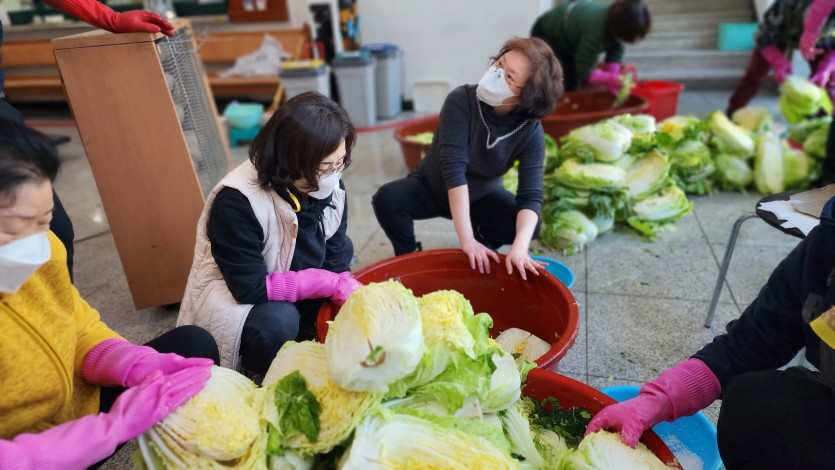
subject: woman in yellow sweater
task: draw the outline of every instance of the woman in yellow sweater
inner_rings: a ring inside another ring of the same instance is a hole
[[[210,368],[218,359],[216,343],[208,333],[197,327],[177,328],[142,347],[126,341],[102,322],[97,312],[84,301],[70,281],[64,245],[48,229],[53,209],[52,184],[58,171],[59,161],[54,149],[46,138],[38,132],[8,121],[0,120],[0,378],[0,469],[85,468],[111,455],[119,445],[139,435],[202,389],[210,374]]]

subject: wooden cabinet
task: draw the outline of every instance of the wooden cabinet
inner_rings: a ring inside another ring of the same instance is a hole
[[[192,262],[197,223],[204,205],[204,197],[230,168],[229,154],[203,68],[198,56],[192,29],[188,20],[176,21],[175,37],[144,33],[117,34],[95,31],[53,40],[55,55],[69,103],[91,166],[136,308],[142,308],[180,302]]]

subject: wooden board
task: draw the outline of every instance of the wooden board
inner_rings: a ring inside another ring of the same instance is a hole
[[[202,192],[160,63],[154,43],[149,41],[90,47],[63,48],[55,52],[81,139],[84,145],[137,309],[180,302],[192,261],[197,222],[204,204]]]

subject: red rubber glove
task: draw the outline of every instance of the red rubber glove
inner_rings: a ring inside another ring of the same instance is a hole
[[[621,64],[616,62],[611,62],[604,65],[602,69],[597,68],[593,70],[587,81],[591,84],[596,84],[605,85],[608,92],[613,95],[617,95],[622,86],[622,82],[620,72]]]
[[[819,35],[820,28],[824,21],[835,8],[835,0],[814,0],[807,10],[804,21],[804,30],[799,42],[799,49],[804,58],[808,61],[812,61],[817,55],[823,52],[823,50],[814,48]]]
[[[173,36],[174,28],[166,19],[154,13],[138,10],[133,10],[120,13],[95,0],[44,0],[48,5],[73,16],[89,24],[114,33],[142,32],[155,33],[160,32],[168,36]]]
[[[83,469],[113,454],[117,446],[138,436],[190,399],[202,389],[210,376],[210,370],[202,368],[190,368],[171,375],[150,377],[147,382],[123,392],[115,402],[109,412],[86,416],[53,427],[37,434],[20,434],[12,440],[0,440],[0,468],[7,470]]]
[[[826,87],[833,78],[833,72],[835,72],[835,51],[829,51],[817,64],[817,70],[810,76],[810,81],[821,88]]]
[[[667,370],[654,380],[643,385],[637,397],[626,401],[608,406],[595,415],[587,427],[586,435],[603,429],[620,432],[622,440],[626,445],[634,448],[643,433],[662,421],[673,421],[679,417],[692,415],[719,398],[721,389],[718,380],[709,368],[699,359],[688,359]]]
[[[769,65],[774,70],[774,78],[777,83],[782,83],[788,75],[792,74],[792,68],[790,63],[786,58],[783,52],[774,45],[760,49],[760,53]]]
[[[204,358],[185,358],[176,354],[162,354],[147,346],[138,346],[118,338],[114,338],[103,341],[92,348],[86,355],[82,365],[81,376],[90,383],[106,386],[117,386],[132,387],[141,383],[149,376],[157,371],[163,375],[169,375],[184,369],[196,367],[209,370],[214,365],[213,360]]]
[[[266,281],[267,296],[269,301],[282,301],[295,302],[299,300],[318,298],[329,298],[337,304],[341,306],[354,290],[363,285],[355,279],[351,273],[345,272],[338,274],[322,269],[311,268],[296,272],[292,271],[280,272],[275,272],[267,276]]]

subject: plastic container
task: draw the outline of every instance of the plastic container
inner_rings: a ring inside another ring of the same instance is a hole
[[[613,107],[615,97],[604,91],[577,91],[573,92],[566,92],[553,113],[540,119],[545,133],[557,140],[576,128],[612,117],[616,115],[629,113],[636,114],[645,112],[649,105],[646,99],[634,93],[627,98],[626,102],[617,108]]]
[[[541,256],[531,255],[530,257],[534,260],[546,263],[548,264],[543,268],[563,283],[569,289],[574,285],[575,277],[573,270],[563,263],[557,260],[550,258]]]
[[[639,82],[632,90],[633,95],[642,96],[648,101],[649,105],[644,112],[653,116],[659,121],[675,115],[677,111],[677,107],[680,94],[684,88],[682,84],[674,82],[662,81],[648,80]]]
[[[722,51],[738,51],[753,50],[755,46],[755,42],[754,38],[758,28],[758,23],[720,23],[718,30],[718,49]]]
[[[259,103],[231,103],[225,109],[223,114],[231,128],[240,129],[251,129],[260,127],[264,111],[264,105]]]
[[[430,145],[410,140],[407,137],[425,132],[435,132],[439,121],[439,115],[435,114],[421,118],[415,119],[411,123],[397,129],[394,133],[394,137],[400,143],[405,164],[410,171],[414,171],[420,163]]]
[[[316,67],[284,68],[280,71],[280,77],[281,81],[284,86],[287,99],[308,91],[315,91],[327,97],[331,97],[330,76],[330,68],[323,64]]]
[[[527,281],[522,280],[517,271],[510,275],[499,266],[494,266],[491,274],[482,274],[470,268],[468,257],[460,250],[443,249],[423,251],[386,259],[366,267],[356,273],[356,278],[363,283],[378,282],[390,279],[396,279],[418,296],[439,290],[450,289],[458,291],[470,301],[476,313],[485,312],[490,314],[494,322],[491,334],[494,338],[502,331],[511,327],[521,328],[552,344],[551,349],[536,361],[540,368],[556,370],[558,362],[563,358],[575,341],[578,333],[579,311],[575,298],[569,289],[552,275],[529,276]],[[324,341],[328,329],[327,321],[333,319],[337,310],[334,304],[326,302],[319,311],[317,322],[318,339]],[[499,255],[503,264],[505,255]]]
[[[376,125],[375,59],[369,53],[339,55],[331,63],[338,87],[341,104],[348,114],[352,122],[356,128],[364,128]]]
[[[593,415],[597,414],[603,407],[617,402],[598,390],[578,381],[563,376],[539,369],[529,371],[523,393],[539,401],[552,396],[557,399],[562,407],[567,408],[581,407],[587,409]],[[640,440],[664,463],[672,468],[683,469],[676,458],[661,438],[652,431],[646,431]]]
[[[362,49],[373,55],[376,60],[375,70],[376,114],[378,118],[391,118],[401,113],[402,109],[403,80],[402,73],[402,52],[395,44],[366,44]]]
[[[720,470],[723,466],[717,444],[717,432],[715,427],[704,414],[700,412],[693,415],[680,418],[673,422],[663,422],[653,427],[653,430],[677,457],[685,469],[698,468],[705,470]],[[618,401],[623,401],[635,397],[639,391],[639,386],[626,385],[606,388],[602,392]]]

